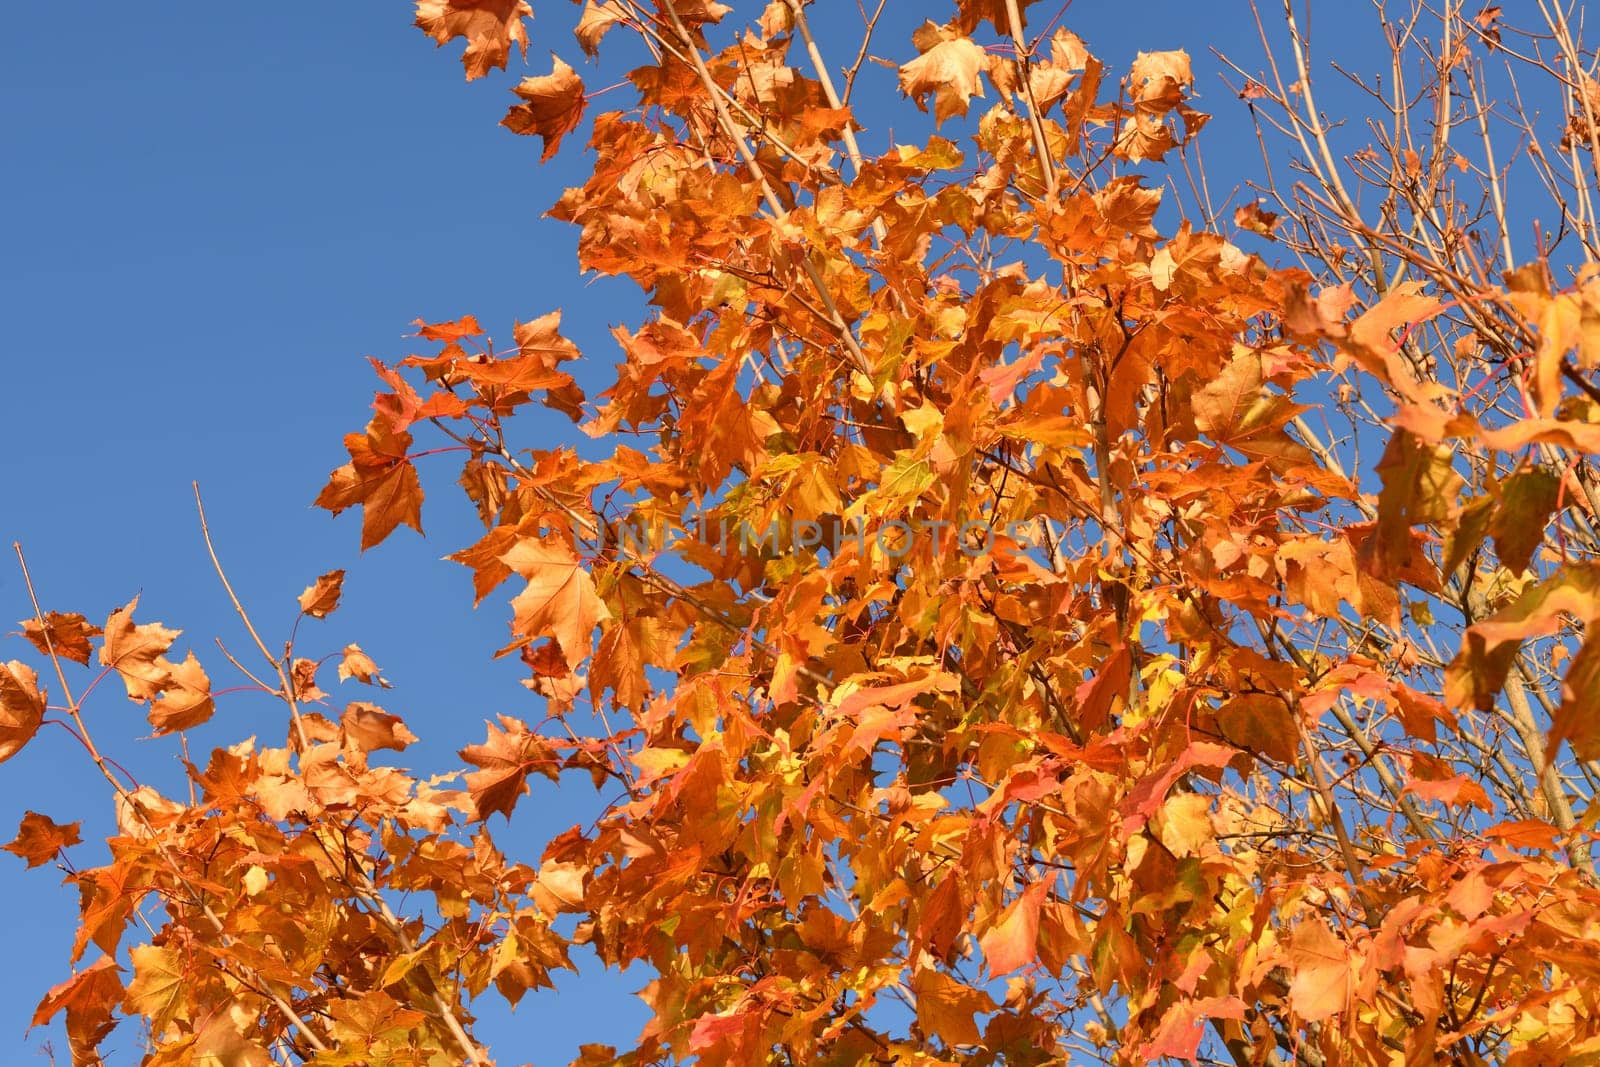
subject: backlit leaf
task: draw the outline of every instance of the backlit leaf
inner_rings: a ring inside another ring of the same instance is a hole
[[[529,637],[554,636],[560,644],[569,668],[577,667],[590,653],[593,630],[601,622],[611,617],[609,610],[596,593],[593,579],[568,546],[553,537],[544,539],[522,538],[499,556],[503,564],[527,580],[527,587],[512,600],[514,632]]]

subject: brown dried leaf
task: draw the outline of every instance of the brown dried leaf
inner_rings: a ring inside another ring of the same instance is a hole
[[[338,674],[341,681],[353,678],[359,682],[384,688],[392,688],[391,684],[380,675],[378,666],[357,644],[350,644],[344,648],[338,670]]]
[[[23,635],[44,655],[53,653],[87,666],[92,651],[90,640],[103,634],[101,629],[88,623],[86,617],[77,613],[50,612],[45,615],[43,625],[36,618],[22,621]]]
[[[376,706],[361,702],[351,702],[340,720],[346,740],[365,753],[385,748],[399,752],[419,739],[409,731],[398,716],[386,713]]]
[[[291,663],[290,680],[294,697],[297,702],[308,703],[324,700],[327,695],[316,683],[316,675],[320,666],[318,662],[307,658],[297,658]]]
[[[42,721],[46,703],[45,693],[39,687],[36,672],[18,660],[0,664],[0,763],[11,758],[35,735]]]
[[[300,595],[299,602],[302,613],[315,618],[324,618],[338,607],[345,573],[343,569],[336,569],[322,575]]]

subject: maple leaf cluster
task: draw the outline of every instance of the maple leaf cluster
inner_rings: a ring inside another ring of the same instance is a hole
[[[482,536],[455,551],[478,604],[510,583],[508,642],[539,714],[499,714],[453,773],[424,780],[376,758],[417,740],[402,718],[361,699],[335,713],[318,676],[337,657],[337,684],[388,686],[359,645],[317,660],[258,644],[269,671],[249,679],[287,708],[283,745],[244,741],[189,763],[187,803],[135,781],[96,750],[65,664],[99,659],[162,734],[189,730],[217,712],[208,674],[163,625],[35,610],[22,635],[62,673],[54,704],[32,665],[0,663],[0,761],[16,756],[49,718],[77,733],[118,798],[108,864],[69,873],[82,902],[71,977],[47,993],[35,1022],[64,1013],[75,1062],[93,1063],[119,1015],[143,1020],[150,1063],[490,1063],[472,1022],[490,987],[514,1005],[589,948],[605,967],[645,969],[651,1022],[626,1045],[585,1045],[577,1063],[1032,1063],[1230,1058],[1235,1062],[1580,1062],[1600,1050],[1592,818],[1574,781],[1600,754],[1600,581],[1590,454],[1600,453],[1600,271],[1586,265],[1565,288],[1531,269],[1461,294],[1451,273],[1359,285],[1261,257],[1292,225],[1256,204],[1161,225],[1165,172],[1205,124],[1185,52],[1142,52],[1118,78],[1065,26],[1029,27],[1027,1],[960,0],[950,21],[922,23],[895,80],[932,128],[872,155],[803,2],[779,0],[752,17],[707,0],[587,0],[575,31],[582,52],[601,55],[621,28],[642,38],[651,62],[627,73],[637,104],[592,116],[575,67],[521,80],[504,126],[541,137],[544,160],[587,120],[597,152],[592,173],[550,211],[578,230],[578,268],[635,282],[650,310],[611,334],[623,359],[601,393],[582,389],[560,310],[514,325],[504,347],[473,317],[416,325],[420,352],[373,366],[383,386],[316,503],[335,514],[359,507],[363,550],[422,522],[424,456],[453,455]],[[416,24],[440,44],[463,38],[467,77],[482,77],[530,44],[521,0],[420,0]],[[574,788],[597,789],[596,819],[551,840],[535,863],[503,855],[492,834],[535,788]],[[567,415],[601,451],[515,445],[518,413],[536,403]],[[39,867],[78,843],[82,829],[29,811],[8,850]],[[301,622],[337,611],[344,574],[330,571],[300,595]],[[786,535],[801,526],[896,528],[902,537],[806,542]],[[1473,339],[1506,333],[1521,346],[1498,361],[1467,362]],[[705,536],[731,527],[776,533],[746,544]],[[618,527],[656,531],[646,546],[600,536]]]

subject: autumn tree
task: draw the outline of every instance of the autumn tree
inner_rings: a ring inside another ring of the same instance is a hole
[[[1599,83],[1574,21],[1543,0],[1528,26],[1453,0],[1375,8],[1391,61],[1379,78],[1319,63],[1303,11],[1257,12],[1264,53],[1235,57],[1226,121],[1260,125],[1260,188],[1226,198],[1202,171],[1190,57],[1160,50],[1109,70],[1048,3],[958,0],[901,42],[877,31],[905,11],[781,0],[748,11],[705,0],[587,0],[576,30],[585,57],[630,56],[625,89],[591,93],[571,62],[520,80],[504,126],[540,137],[545,160],[589,122],[596,165],[550,212],[580,230],[578,269],[632,279],[651,310],[613,331],[622,360],[604,391],[586,393],[558,309],[543,309],[496,342],[473,317],[418,325],[418,352],[376,367],[382,387],[316,503],[360,512],[363,549],[422,522],[423,474],[453,457],[483,536],[454,550],[478,600],[510,598],[509,656],[525,665],[530,711],[496,717],[450,768],[402,771],[390,756],[416,739],[400,718],[365,700],[334,709],[325,676],[385,685],[363,649],[302,652],[315,628],[253,636],[255,657],[205,667],[132,602],[99,625],[35,602],[22,630],[36,654],[0,666],[0,758],[14,757],[47,718],[75,731],[117,800],[110,863],[68,871],[83,914],[66,978],[43,998],[38,1022],[64,1012],[75,1063],[90,1063],[120,1017],[142,1026],[146,1063],[490,1063],[473,1030],[481,1004],[550,986],[583,943],[608,967],[641,969],[652,1020],[626,1047],[586,1046],[580,1063],[1145,1063],[1586,1062],[1600,1053],[1592,798],[1600,777],[1599,534]],[[188,782],[135,784],[116,763],[85,693],[113,674],[163,737],[210,719],[220,669],[282,699],[285,737],[185,758]],[[415,22],[481,78],[529,51],[531,8],[519,0],[419,0]],[[596,819],[521,857],[494,844],[536,774],[596,795]],[[851,93],[874,64],[892,66],[905,100],[891,143],[864,130]],[[34,866],[66,862],[80,830],[29,811],[9,849]],[[568,416],[590,445],[519,438],[517,413],[536,403]],[[1338,125],[1320,105],[1329,77],[1366,96],[1371,123]],[[337,609],[343,574],[329,572],[300,595],[302,623]]]

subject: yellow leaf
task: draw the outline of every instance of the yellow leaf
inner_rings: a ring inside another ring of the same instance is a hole
[[[179,953],[168,946],[139,945],[130,950],[135,976],[128,987],[123,1001],[125,1010],[149,1017],[152,1032],[157,1035],[163,1034],[173,1022],[190,1019],[186,987],[185,967]]]
[[[920,109],[926,110],[925,98],[931,93],[935,95],[935,118],[937,124],[952,116],[967,114],[971,96],[984,96],[980,75],[985,66],[985,52],[969,37],[955,37],[932,45],[918,58],[899,67],[900,90],[915,101]]]
[[[980,1032],[974,1019],[975,1014],[988,1013],[997,1009],[993,999],[983,990],[974,988],[939,971],[921,968],[913,976],[910,985],[916,999],[917,1019],[923,1030],[936,1035],[949,1046],[977,1044],[980,1039]]]
[[[251,865],[247,870],[242,880],[243,887],[248,895],[255,896],[264,890],[270,883],[270,877],[265,869],[258,865]]]

